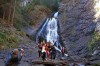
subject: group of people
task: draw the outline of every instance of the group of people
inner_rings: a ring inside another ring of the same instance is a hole
[[[52,42],[46,42],[45,41],[41,42],[38,46],[39,48],[38,53],[39,51],[39,57],[42,57],[43,60],[46,60],[46,58],[53,59],[55,59],[56,55],[56,50],[52,44],[50,43]]]
[[[46,58],[51,59],[55,59],[57,54],[57,50],[56,50],[54,45],[50,42],[46,42],[44,41],[39,44],[38,45],[39,51],[38,49],[39,57],[40,57],[44,60],[48,59]],[[64,55],[64,50],[63,47],[61,53],[62,51],[62,55]]]
[[[50,59],[55,59],[57,54],[57,50],[56,50],[54,45],[50,42],[46,42],[44,41],[38,44],[38,49],[39,57],[43,58],[42,59],[42,60],[46,60],[47,58]],[[21,60],[24,55],[25,52],[24,51],[22,48],[18,48],[20,49],[15,49],[11,52],[9,54],[7,59],[6,64],[5,66],[9,66],[12,64],[10,63],[15,63],[19,64]],[[64,52],[64,48],[63,46],[61,50],[62,56],[64,56],[65,50]]]

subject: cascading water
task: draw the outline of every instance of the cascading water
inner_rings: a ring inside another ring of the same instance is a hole
[[[40,38],[41,36],[44,41],[44,38],[47,42],[51,42],[55,47],[57,51],[58,50],[60,53],[61,51],[62,45],[61,45],[59,36],[58,31],[58,19],[57,21],[58,15],[60,13],[56,12],[52,18],[48,18],[45,23],[44,23],[42,27],[39,31],[36,36],[36,41],[37,43],[40,42]]]
[[[47,42],[51,42],[53,44],[58,41],[59,37],[58,33],[56,32],[58,32],[57,19],[55,18],[51,18],[53,19],[50,19],[47,25],[47,30],[46,28],[47,32],[47,37],[46,35]]]

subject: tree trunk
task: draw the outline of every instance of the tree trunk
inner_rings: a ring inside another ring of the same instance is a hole
[[[11,26],[13,26],[14,16],[15,18],[15,12],[16,4],[16,0],[14,2],[14,4],[13,11],[11,23]]]
[[[11,19],[11,14],[12,4],[12,0],[11,2],[10,5],[11,3],[9,10],[8,21],[9,23]]]
[[[3,15],[3,21],[5,18],[5,9]]]

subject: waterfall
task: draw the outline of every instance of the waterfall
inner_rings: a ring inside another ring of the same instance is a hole
[[[39,41],[39,37],[41,37],[47,41],[45,42],[50,42],[54,45],[55,49],[59,51],[60,53],[62,48],[62,43],[61,45],[60,40],[58,32],[59,28],[58,30],[58,16],[59,12],[56,12],[53,16],[52,18],[47,18],[46,22],[44,23],[38,32],[36,36],[36,40],[37,44]],[[66,56],[67,56],[67,55],[66,54]]]
[[[32,0],[21,0],[20,6],[23,7],[28,6],[26,5],[32,2]]]
[[[51,42],[51,43],[56,45],[58,48],[58,45],[61,46],[59,42],[58,28],[58,19],[57,21],[58,16],[58,12],[56,12],[52,18],[47,18],[47,20],[46,21],[38,32],[36,38],[36,42],[38,43],[39,36],[40,36],[45,39],[46,39],[47,42]]]
[[[47,42],[51,42],[53,44],[58,41],[58,38],[59,36],[57,32],[58,32],[57,19],[55,18],[51,18],[53,19],[50,19],[47,25],[47,30],[46,28],[47,32],[47,37],[46,35]]]

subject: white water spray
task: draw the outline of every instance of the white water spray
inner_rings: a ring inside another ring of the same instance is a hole
[[[53,19],[50,19],[47,25],[47,30],[46,28],[47,32],[47,37],[46,35],[47,39],[46,37],[47,41],[47,42],[51,42],[53,44],[58,41],[59,37],[58,33],[56,32],[58,32],[57,19],[55,18],[51,18]]]
[[[57,21],[58,16],[58,12],[56,12],[52,18],[46,20],[46,21],[43,25],[41,29],[38,33],[36,39],[36,40],[38,44],[38,40],[39,38],[37,37],[42,36],[43,38],[46,39],[47,42],[51,42],[54,46],[57,51],[61,52],[62,47],[59,40],[58,27],[58,19]],[[68,56],[68,54],[65,54],[65,56]],[[45,35],[45,38],[44,37]]]

